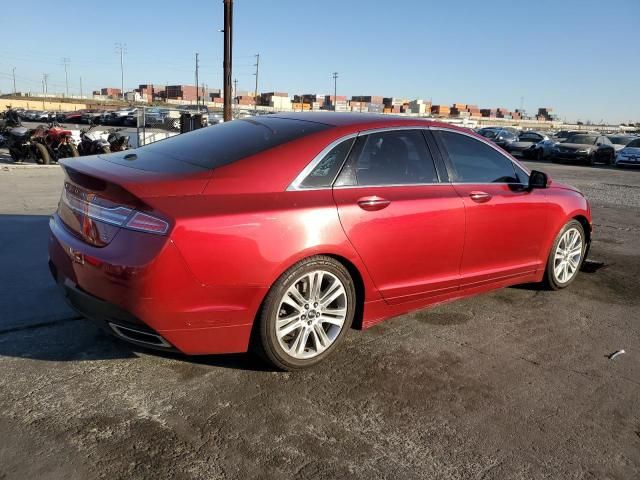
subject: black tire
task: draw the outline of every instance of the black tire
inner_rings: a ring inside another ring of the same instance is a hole
[[[21,159],[19,154],[13,149],[9,149],[9,153],[11,158],[14,162],[18,162]]]
[[[609,154],[607,162],[608,165],[614,165],[615,161],[615,153],[613,152]]]
[[[74,144],[70,143],[65,145],[64,145],[59,148],[59,154],[58,158],[63,159],[61,158],[78,157],[80,156],[77,148]]]
[[[256,320],[258,323],[254,329],[253,348],[260,356],[275,367],[282,370],[296,370],[314,366],[329,356],[343,339],[352,324],[356,305],[356,295],[353,281],[348,271],[341,263],[330,257],[324,256],[313,256],[298,262],[281,275],[271,288],[266,297]],[[328,272],[336,277],[344,285],[346,304],[346,317],[340,331],[328,348],[315,356],[307,359],[298,359],[288,354],[280,344],[276,335],[276,322],[279,314],[280,304],[288,289],[297,283],[303,275],[318,270]]]
[[[49,165],[51,162],[51,158],[48,150],[43,144],[39,143],[34,143],[34,155],[37,163],[40,164]]]
[[[576,220],[571,220],[565,224],[556,237],[548,256],[543,282],[544,286],[551,290],[557,290],[568,287],[575,279],[585,259],[585,255],[588,247],[585,233],[582,224]],[[559,281],[554,272],[555,262],[555,254],[559,244],[564,234],[570,229],[576,229],[580,234],[582,245],[581,256],[577,267],[571,278],[564,282]]]
[[[593,166],[595,166],[596,162],[596,155],[597,154],[593,153],[588,157],[587,161],[588,165]]]
[[[544,159],[544,150],[541,148],[537,150],[536,155],[536,160],[539,161],[543,161]]]

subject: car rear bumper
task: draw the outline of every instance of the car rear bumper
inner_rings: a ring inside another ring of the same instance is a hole
[[[623,158],[618,158],[615,163],[616,165],[633,166],[640,167],[640,157],[636,160],[632,160]]]
[[[564,153],[555,153],[554,152],[553,157],[557,159],[571,161],[585,161],[589,159],[589,154]]]
[[[172,241],[167,238],[122,229],[107,247],[97,248],[83,242],[67,230],[58,216],[54,215],[50,222],[49,256],[51,272],[71,306],[83,316],[97,321],[124,340],[163,350],[177,350],[186,354],[234,353],[247,351],[254,318],[266,291],[262,288],[237,286],[229,287],[203,285],[195,279]]]

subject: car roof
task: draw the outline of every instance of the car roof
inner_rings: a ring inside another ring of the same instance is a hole
[[[386,114],[362,113],[352,113],[330,112],[311,112],[279,113],[267,116],[273,118],[292,119],[317,123],[338,127],[370,128],[380,127],[403,126],[446,126],[456,129],[456,126],[421,118],[395,116]]]

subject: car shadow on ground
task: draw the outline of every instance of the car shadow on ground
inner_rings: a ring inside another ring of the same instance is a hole
[[[250,354],[191,356],[148,349],[129,344],[105,332],[94,323],[81,317],[66,304],[48,269],[48,215],[0,215],[0,262],[3,280],[0,292],[0,356],[33,359],[58,362],[65,361],[134,359],[143,354],[158,356],[188,363],[246,370],[266,370],[266,364]]]

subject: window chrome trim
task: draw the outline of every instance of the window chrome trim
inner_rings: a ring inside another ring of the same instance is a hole
[[[344,141],[364,135],[391,131],[410,130],[420,130],[443,131],[464,135],[487,145],[495,150],[511,162],[513,165],[524,173],[526,177],[530,177],[530,171],[516,160],[512,158],[498,146],[487,140],[483,137],[470,134],[466,132],[450,128],[430,125],[409,125],[405,126],[381,127],[362,130],[341,137],[333,141],[311,160],[308,164],[291,183],[285,191],[310,191],[332,189],[401,187],[417,186],[456,185],[510,185],[527,186],[517,182],[502,183],[490,182],[449,182],[400,184],[364,185],[338,186],[334,186],[335,178],[331,186],[321,187],[301,187],[300,185],[320,162],[331,150]]]
[[[307,165],[296,177],[287,188],[286,191],[307,191],[332,189],[335,178],[332,181],[332,185],[321,187],[302,187],[301,184],[327,154],[334,148],[343,142],[358,136],[358,132],[355,132],[341,137],[335,140],[328,145],[310,161]]]
[[[472,135],[466,132],[444,127],[432,126],[427,129],[435,131],[444,131],[467,136],[487,145],[495,150],[507,159],[517,168],[519,168],[528,178],[530,175],[530,171],[502,149],[488,140],[481,136]],[[451,182],[455,184],[471,184],[475,182]],[[484,183],[480,182],[474,184],[498,184],[496,183]],[[520,183],[503,183],[506,184],[513,184],[520,185]],[[448,158],[448,151],[447,156]]]
[[[333,189],[341,189],[364,188],[375,188],[398,187],[408,187],[431,186],[451,186],[452,184],[448,182],[439,182],[437,183],[422,183],[400,184],[389,184],[367,185],[350,185],[334,186]]]

